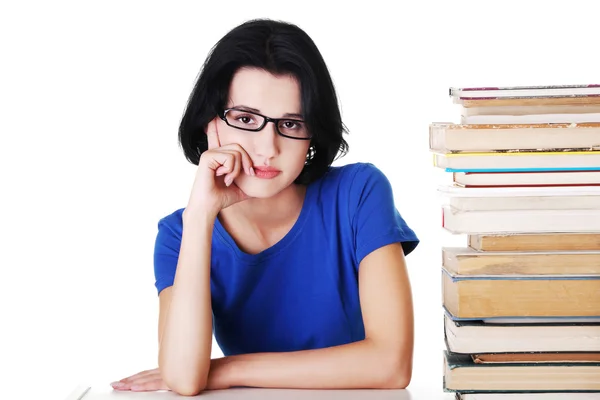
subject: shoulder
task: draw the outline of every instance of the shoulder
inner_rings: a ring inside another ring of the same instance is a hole
[[[161,217],[158,222],[158,227],[159,233],[162,232],[167,234],[170,236],[179,237],[179,239],[182,235],[183,226],[182,215],[185,208],[181,208]]]
[[[324,185],[328,185],[337,184],[349,186],[359,186],[370,180],[384,181],[388,181],[388,180],[384,173],[377,167],[374,164],[365,162],[357,162],[339,166],[331,166],[323,177],[322,179]]]
[[[385,191],[391,192],[391,185],[389,180],[385,174],[377,167],[374,164],[365,162],[358,162],[340,166],[330,167],[326,173],[320,180],[321,191],[327,193],[338,192],[344,197],[354,197],[374,188]]]

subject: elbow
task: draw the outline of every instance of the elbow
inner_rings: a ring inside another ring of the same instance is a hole
[[[171,390],[175,393],[182,396],[196,396],[200,394],[204,389],[204,387],[194,385],[188,386],[183,386],[183,384],[180,388],[176,388],[172,389]]]
[[[386,382],[383,388],[394,389],[405,389],[409,386],[411,379],[411,373],[409,372],[400,371],[400,372],[397,371],[393,373],[389,373],[386,377]]]
[[[166,386],[173,392],[183,396],[196,396],[206,389],[207,383],[207,374],[199,374],[191,375],[175,368],[172,368],[159,363],[159,369],[161,373],[161,377]]]
[[[175,393],[182,396],[195,396],[199,394],[206,389],[206,382],[197,380],[195,381],[187,379],[170,379],[166,377],[162,379],[169,389]]]
[[[393,357],[388,357],[388,362],[385,363],[387,368],[380,369],[380,383],[379,387],[385,389],[406,389],[410,384],[412,376],[412,361],[411,357],[399,354],[401,355]]]

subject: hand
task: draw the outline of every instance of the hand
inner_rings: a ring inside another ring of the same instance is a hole
[[[146,370],[116,382],[111,383],[111,385],[115,390],[126,391],[147,391],[170,390],[162,380],[159,369],[155,368],[156,369]]]
[[[217,117],[208,124],[206,131],[208,143],[208,149],[201,154],[192,190],[186,209],[198,210],[202,212],[208,212],[216,215],[220,210],[238,202],[250,198],[233,181],[242,174],[254,176],[251,158],[241,146],[233,143],[221,147],[217,129]]]
[[[171,390],[163,381],[161,377],[159,368],[143,371],[136,374],[111,383],[113,389],[121,391],[146,391]],[[230,369],[231,359],[227,357],[221,357],[223,358],[211,359],[211,363],[208,377],[206,390],[226,389],[231,387],[231,380]]]

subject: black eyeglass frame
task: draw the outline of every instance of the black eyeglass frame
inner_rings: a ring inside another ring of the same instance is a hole
[[[279,135],[288,138],[298,140],[311,140],[312,136],[305,138],[294,137],[284,134],[280,131],[278,123],[281,121],[290,121],[305,124],[305,121],[295,119],[287,118],[271,118],[264,115],[258,113],[240,109],[236,108],[229,108],[222,111],[219,116],[227,125],[237,129],[254,132],[261,131],[265,127],[268,122],[273,122]],[[227,112],[232,110],[243,112],[259,116],[264,118],[263,122],[260,127],[254,129],[238,127],[233,125],[229,123],[226,117]]]

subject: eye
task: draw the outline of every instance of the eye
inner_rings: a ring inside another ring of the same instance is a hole
[[[243,115],[239,116],[235,119],[245,124],[247,124],[251,122],[252,121],[252,117],[248,115]]]
[[[300,127],[301,126],[297,123],[293,121],[283,121],[283,128],[288,129],[296,129]]]

